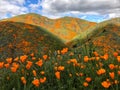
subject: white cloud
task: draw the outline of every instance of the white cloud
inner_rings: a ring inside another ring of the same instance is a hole
[[[89,15],[87,14],[92,15],[108,15],[110,19],[112,17],[116,17],[120,16],[120,0],[43,0],[42,5],[43,9],[43,13],[47,14],[51,15],[50,14],[54,16],[55,15],[63,13],[64,13],[68,12],[66,13],[82,14]]]
[[[28,13],[28,9],[24,6],[25,0],[0,0],[0,17],[1,19],[7,17],[7,14],[10,14],[12,16],[26,13],[27,11]]]

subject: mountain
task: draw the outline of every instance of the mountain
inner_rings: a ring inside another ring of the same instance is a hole
[[[95,47],[100,49],[100,48],[104,51],[109,51],[107,50],[116,51],[114,50],[120,51],[120,18],[116,18],[109,20],[99,23],[94,27],[88,29],[88,31],[86,31],[81,35],[77,36],[72,40],[71,41],[69,44],[70,45],[72,46],[70,47],[75,46],[77,46],[75,47],[79,46],[84,43],[87,42],[89,45],[91,42],[94,46]]]
[[[65,43],[67,43],[76,36],[83,33],[83,32],[88,30],[88,28],[90,28],[96,25],[96,23],[95,22],[91,22],[77,18],[69,17],[65,17],[57,19],[50,19],[46,17],[36,14],[32,13],[28,13],[30,14],[25,14],[10,18],[2,20],[3,21],[7,21],[20,22],[29,24],[37,26],[40,26],[51,33],[55,35],[59,38]]]
[[[44,54],[45,54],[53,50],[60,49],[64,47],[65,47],[65,45],[62,41],[52,34],[43,29],[43,28],[28,24],[18,22],[4,21],[2,22],[0,22],[0,55],[1,59],[7,57],[14,57],[25,54],[29,54],[33,52],[35,53]]]

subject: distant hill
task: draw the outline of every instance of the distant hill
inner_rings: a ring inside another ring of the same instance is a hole
[[[42,54],[40,53],[45,54],[53,50],[57,49],[61,49],[61,48],[65,47],[65,45],[62,41],[52,34],[43,29],[43,28],[28,24],[16,22],[4,21],[2,22],[0,22],[0,57],[4,59],[6,57],[15,57],[19,55],[28,54],[33,53],[31,52]]]
[[[91,22],[77,18],[69,17],[65,17],[57,19],[50,19],[46,17],[36,14],[32,13],[27,14],[21,15],[11,18],[2,20],[3,21],[7,21],[20,22],[29,24],[37,26],[40,26],[48,31],[53,34],[57,36],[65,43],[69,42],[72,39],[76,36],[83,33],[83,32],[88,30],[88,28],[90,28],[96,25],[96,23],[95,22]]]
[[[113,18],[115,19],[108,20],[100,23],[95,26],[96,27],[89,28],[89,30],[85,32],[81,35],[77,36],[72,40],[71,41],[70,43],[69,41],[69,45],[71,45],[71,47],[73,46],[77,46],[75,47],[79,46],[84,43],[87,42],[88,44],[93,43],[94,46],[99,48],[100,50],[100,48],[104,50],[105,51],[111,50],[112,51],[116,50],[120,51],[120,18]]]

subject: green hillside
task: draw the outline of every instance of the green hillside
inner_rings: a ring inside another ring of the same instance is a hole
[[[53,35],[45,30],[43,28],[32,25],[21,23],[13,22],[3,21],[5,22],[0,22],[0,55],[1,59],[7,57],[15,57],[19,55],[28,54],[32,53],[32,52],[36,53],[43,54],[47,53],[53,50],[59,49],[65,46],[62,41],[57,38]]]
[[[87,31],[87,29],[92,27],[97,24],[95,22],[91,22],[77,18],[69,17],[65,17],[57,19],[50,19],[46,17],[36,14],[32,13],[30,13],[28,14],[20,15],[12,18],[1,20],[3,21],[7,21],[20,22],[30,24],[37,26],[40,26],[48,31],[53,34],[57,36],[65,43],[69,42],[72,39],[76,36],[83,33],[85,31]]]
[[[71,41],[70,43],[69,41],[69,45],[71,45],[71,47],[74,46],[76,47],[81,45],[82,44],[86,42],[93,43],[95,46],[100,48],[100,47],[104,49],[106,52],[108,49],[112,50],[116,49],[120,49],[120,45],[119,47],[120,43],[120,18],[116,18],[102,22],[98,24],[94,27],[90,28],[86,31],[78,36],[77,36],[72,40]]]

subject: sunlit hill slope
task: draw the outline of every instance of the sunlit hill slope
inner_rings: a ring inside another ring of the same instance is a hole
[[[85,31],[89,28],[94,26],[95,25],[97,24],[93,22],[91,22],[77,18],[69,17],[65,17],[57,19],[50,19],[46,17],[36,14],[32,13],[30,13],[28,14],[20,15],[15,17],[3,20],[4,21],[9,21],[20,22],[34,25],[38,26],[42,26],[40,27],[44,28],[51,33],[55,35],[59,38],[65,43],[69,42],[72,39],[76,36],[83,33]]]

